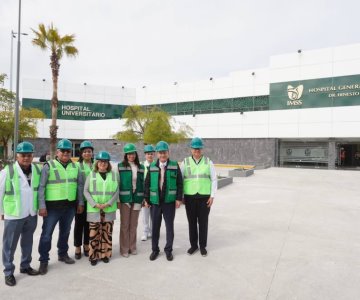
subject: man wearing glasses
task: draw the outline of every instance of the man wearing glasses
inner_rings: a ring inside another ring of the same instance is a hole
[[[0,173],[0,210],[1,220],[5,220],[4,225],[3,239],[2,260],[4,266],[5,284],[9,286],[16,286],[16,280],[13,274],[15,269],[13,262],[15,251],[20,237],[21,242],[21,254],[20,273],[31,275],[39,275],[38,271],[31,268],[30,264],[32,259],[33,235],[37,225],[38,196],[37,196],[40,179],[40,169],[38,165],[32,164],[34,148],[32,144],[28,142],[22,142],[16,146],[16,162],[7,166]]]
[[[39,243],[40,265],[39,271],[41,275],[45,275],[48,269],[49,253],[51,248],[52,234],[57,223],[59,223],[59,236],[57,244],[58,252],[58,260],[67,264],[74,264],[75,262],[68,254],[69,245],[68,240],[71,228],[71,224],[75,215],[75,211],[81,214],[84,208],[83,196],[83,179],[77,165],[71,161],[72,142],[66,139],[63,139],[58,142],[57,147],[56,158],[47,162],[42,169],[39,191],[39,215],[43,217],[42,231]]]

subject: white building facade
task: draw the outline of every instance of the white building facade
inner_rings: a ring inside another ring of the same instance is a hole
[[[315,50],[300,50],[293,53],[270,57],[269,67],[233,72],[226,78],[210,78],[200,81],[187,83],[177,82],[157,87],[148,86],[139,88],[94,86],[87,84],[71,84],[59,83],[58,138],[71,138],[77,145],[83,140],[90,140],[103,148],[108,148],[119,160],[121,156],[114,147],[113,135],[122,129],[123,122],[121,116],[126,106],[136,104],[148,107],[156,105],[169,112],[177,122],[186,123],[194,129],[194,136],[199,136],[205,139],[209,154],[218,163],[268,163],[272,165],[297,165],[320,166],[331,168],[342,167],[356,167],[360,158],[360,43],[338,47]],[[23,106],[42,109],[49,118],[52,83],[41,80],[27,79],[23,81]],[[49,135],[50,118],[45,120],[38,123],[39,141],[42,141],[37,148],[43,148]],[[182,149],[185,145],[173,145],[174,153],[179,156],[187,154]]]

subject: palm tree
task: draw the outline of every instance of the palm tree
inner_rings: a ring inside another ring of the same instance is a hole
[[[35,37],[32,41],[33,45],[34,45],[45,51],[49,50],[51,55],[50,56],[50,63],[52,74],[53,88],[53,92],[51,102],[51,106],[52,122],[50,128],[50,153],[52,158],[54,157],[56,149],[57,133],[58,126],[57,125],[57,118],[58,98],[57,94],[58,90],[58,81],[60,65],[60,61],[64,54],[69,57],[74,57],[78,54],[78,50],[73,44],[75,40],[75,34],[60,36],[57,28],[52,24],[46,28],[44,24],[39,24],[38,31],[31,29],[35,35]]]

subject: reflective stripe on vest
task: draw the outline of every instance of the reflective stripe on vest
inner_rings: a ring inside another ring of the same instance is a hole
[[[22,207],[21,202],[21,196],[20,179],[19,181],[20,176],[15,165],[11,164],[6,167],[7,172],[8,176],[6,177],[5,184],[5,194],[3,199],[3,203],[4,213],[9,216],[18,217],[20,216]],[[36,164],[31,164],[32,170],[32,176],[31,180],[33,204],[32,210],[35,212],[38,210],[38,190],[40,182],[40,169]]]
[[[49,160],[49,175],[45,189],[45,201],[55,201],[62,200],[75,201],[77,194],[77,180],[79,172],[79,167],[71,161],[65,169],[62,164],[56,160]]]
[[[111,171],[106,174],[106,179],[104,180],[101,175],[97,172],[92,171],[90,175],[89,192],[95,202],[99,204],[105,204],[110,201],[116,191],[118,187],[118,182],[116,177],[115,172]],[[117,203],[115,200],[110,207],[106,207],[104,210],[105,213],[115,212],[117,208]],[[99,212],[100,209],[91,206],[88,201],[87,206],[87,212]],[[111,172],[111,177],[110,175]]]
[[[184,195],[193,195],[197,194],[204,195],[211,195],[211,180],[210,161],[208,157],[203,157],[198,164],[194,161],[192,157],[189,157],[184,160]]]

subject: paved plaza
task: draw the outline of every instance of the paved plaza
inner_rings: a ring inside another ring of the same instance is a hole
[[[48,275],[32,277],[19,273],[19,246],[15,255],[17,287],[6,287],[2,279],[0,283],[0,299],[42,299],[168,299],[217,299],[221,300],[240,299],[308,299],[360,299],[360,173],[356,171],[339,171],[277,168],[257,170],[253,176],[246,178],[235,178],[233,184],[218,191],[210,216],[208,247],[209,254],[205,259],[198,252],[191,257],[186,254],[188,247],[188,230],[184,206],[177,210],[175,225],[174,262],[168,262],[163,251],[155,262],[148,259],[151,249],[151,241],[141,242],[141,215],[138,230],[138,255],[125,258],[119,256],[119,220],[116,220],[113,238],[113,257],[109,264],[100,263],[94,268],[84,257],[74,265],[66,265],[57,261],[56,248],[57,230],[54,236]],[[42,221],[40,217],[34,240],[33,267],[39,267],[37,250]],[[159,246],[163,249],[165,242],[164,222]],[[227,169],[218,169],[220,174],[227,175]],[[69,255],[74,256],[74,250],[71,245]],[[3,225],[1,221],[0,230],[2,234]]]

